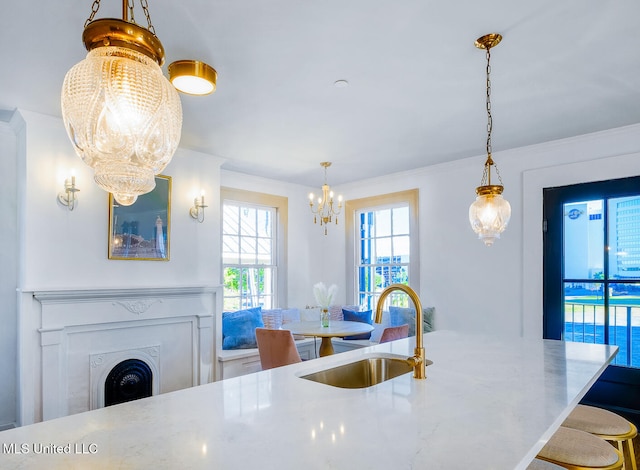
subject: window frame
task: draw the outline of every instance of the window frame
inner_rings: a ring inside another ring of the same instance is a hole
[[[267,208],[275,209],[275,218],[273,222],[273,228],[275,239],[275,254],[274,258],[275,270],[275,286],[273,294],[273,307],[286,306],[288,297],[287,281],[288,277],[287,272],[288,222],[288,198],[269,194],[228,187],[221,187],[220,194],[220,210],[223,218],[224,214],[224,204],[228,202],[239,204],[245,204]],[[224,272],[225,266],[224,257],[221,251],[220,262],[221,279],[224,279]],[[221,220],[220,229],[221,242],[223,239],[223,232],[224,220]],[[224,294],[222,300],[224,305]]]
[[[400,206],[406,204],[409,210],[409,227],[410,247],[409,276],[408,284],[419,294],[420,279],[419,222],[418,209],[419,191],[417,188],[403,191],[350,200],[345,202],[346,245],[346,261],[347,265],[346,288],[347,297],[353,303],[359,302],[358,269],[359,264],[357,259],[359,239],[357,227],[357,212],[364,210],[377,210]]]

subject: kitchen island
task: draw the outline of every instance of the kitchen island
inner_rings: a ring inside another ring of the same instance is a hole
[[[301,376],[378,353],[412,356],[416,338],[410,338],[191,388],[19,428],[1,432],[0,468],[38,469],[42,468],[143,469],[426,469],[524,469],[615,356],[618,347],[612,346],[479,336],[437,330],[424,336],[426,355],[434,363],[427,368],[427,380],[416,380],[408,373],[366,389],[345,389],[305,380]]]

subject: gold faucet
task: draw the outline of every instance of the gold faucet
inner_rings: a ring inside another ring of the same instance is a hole
[[[382,323],[382,313],[384,301],[388,295],[394,291],[399,290],[405,292],[413,302],[416,313],[415,317],[416,325],[415,329],[416,333],[416,346],[414,350],[414,355],[406,360],[412,365],[414,370],[413,377],[417,379],[426,379],[426,364],[425,351],[423,345],[423,312],[420,300],[416,292],[408,286],[403,284],[392,284],[383,290],[378,300],[374,322],[378,323]]]

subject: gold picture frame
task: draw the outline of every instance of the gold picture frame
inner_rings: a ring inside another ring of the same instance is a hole
[[[139,196],[135,203],[129,206],[120,206],[109,192],[109,221],[108,258],[115,260],[130,260],[169,261],[170,257],[171,188],[171,177],[162,175],[155,176],[156,186],[151,192]]]

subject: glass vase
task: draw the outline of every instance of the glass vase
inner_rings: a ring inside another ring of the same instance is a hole
[[[321,326],[324,327],[329,327],[329,318],[330,320],[329,310],[326,308],[321,308],[320,316]]]

